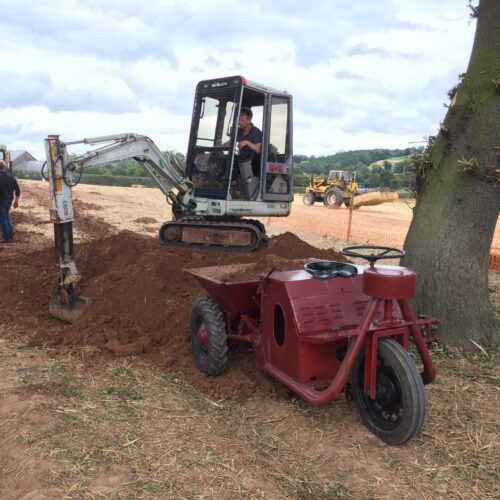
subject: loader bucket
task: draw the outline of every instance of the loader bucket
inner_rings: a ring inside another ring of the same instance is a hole
[[[76,322],[87,309],[91,302],[88,298],[81,296],[72,297],[67,303],[62,301],[58,292],[51,297],[49,304],[49,311],[52,316],[63,321],[70,323]]]

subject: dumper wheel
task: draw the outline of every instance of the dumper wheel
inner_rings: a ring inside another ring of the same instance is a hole
[[[197,298],[193,303],[191,308],[190,323],[190,334],[191,342],[196,363],[199,369],[207,375],[217,375],[222,373],[226,369],[227,361],[227,335],[223,315],[218,305],[212,298],[203,296]]]
[[[312,193],[308,192],[303,195],[303,204],[307,206],[311,206],[314,205],[315,201],[315,195]]]
[[[392,339],[382,339],[378,344],[378,353],[376,379],[376,400],[372,399],[364,393],[364,378],[365,358],[364,353],[360,354],[354,365],[351,375],[351,392],[354,400],[361,414],[363,422],[372,432],[389,445],[399,445],[408,441],[420,432],[424,422],[426,409],[425,394],[422,379],[414,363],[408,354],[399,343]]]
[[[340,208],[343,202],[343,198],[342,191],[338,188],[329,188],[324,195],[323,201],[325,206],[332,208]]]

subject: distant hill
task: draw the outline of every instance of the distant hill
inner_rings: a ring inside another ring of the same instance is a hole
[[[332,169],[342,169],[349,168],[353,170],[358,170],[363,167],[366,167],[374,163],[388,159],[392,159],[404,157],[408,157],[416,148],[407,148],[405,149],[377,149],[363,150],[345,151],[339,152],[333,155],[317,157],[313,156],[308,157],[299,155],[294,156],[294,163],[297,173],[314,174],[326,174]]]
[[[396,165],[399,163],[403,162],[407,163],[410,157],[409,156],[400,156],[385,158],[386,159],[376,161],[367,166],[371,167],[375,166],[379,166],[383,167],[384,166],[384,162],[388,162],[392,165]]]
[[[403,187],[411,187],[412,179],[408,171],[409,159],[412,152],[422,152],[423,148],[393,149],[379,149],[344,151],[332,155],[319,157],[298,155],[294,156],[294,182],[297,187],[306,186],[311,176],[326,177],[330,170],[350,170],[357,173],[357,180],[368,187],[375,188],[381,187],[395,189]]]

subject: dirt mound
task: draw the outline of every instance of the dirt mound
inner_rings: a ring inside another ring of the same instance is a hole
[[[339,254],[331,250],[320,250],[309,245],[289,232],[271,239],[266,249],[250,254],[172,249],[160,245],[156,239],[125,231],[103,238],[107,224],[88,218],[80,218],[78,224],[101,239],[76,245],[75,258],[78,268],[84,279],[82,286],[85,295],[92,299],[92,305],[75,325],[67,325],[51,317],[48,312],[48,301],[57,277],[52,248],[25,255],[5,256],[2,262],[2,279],[0,283],[0,301],[4,322],[32,330],[34,335],[33,344],[60,347],[89,345],[117,356],[141,355],[143,359],[151,360],[172,372],[178,373],[198,388],[216,397],[229,396],[240,399],[245,398],[258,390],[274,391],[273,383],[258,370],[246,345],[231,348],[229,371],[221,377],[207,378],[195,368],[188,338],[188,320],[191,303],[196,296],[206,293],[196,281],[184,272],[183,268],[228,265],[235,263],[253,263],[255,272],[266,272],[274,268],[284,270],[288,261],[292,259],[318,258],[328,260],[346,260]]]
[[[97,204],[91,203],[87,203],[80,200],[74,199],[74,204],[75,210],[80,211],[95,210],[99,210],[103,207],[102,206]]]
[[[142,217],[140,218],[134,219],[133,222],[140,223],[146,223],[144,224],[151,223],[158,223],[159,221],[154,218],[150,217]]]
[[[114,231],[113,226],[103,220],[96,218],[79,217],[75,220],[74,225],[75,230],[79,231],[92,239],[98,239],[105,238]]]

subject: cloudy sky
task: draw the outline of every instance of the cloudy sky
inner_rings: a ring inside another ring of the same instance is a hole
[[[0,0],[0,59],[2,67],[0,82],[0,142],[13,149],[26,149],[43,160],[43,139],[49,134],[59,134],[65,141],[121,132],[135,132],[150,136],[162,149],[186,150],[195,84],[203,79],[240,74],[255,82],[290,92],[294,97],[294,153],[321,156],[344,150],[384,147],[404,148],[435,132],[445,113],[446,92],[457,83],[458,75],[467,69],[476,23],[470,20],[466,0],[354,0],[150,0],[146,1],[116,0]]]

